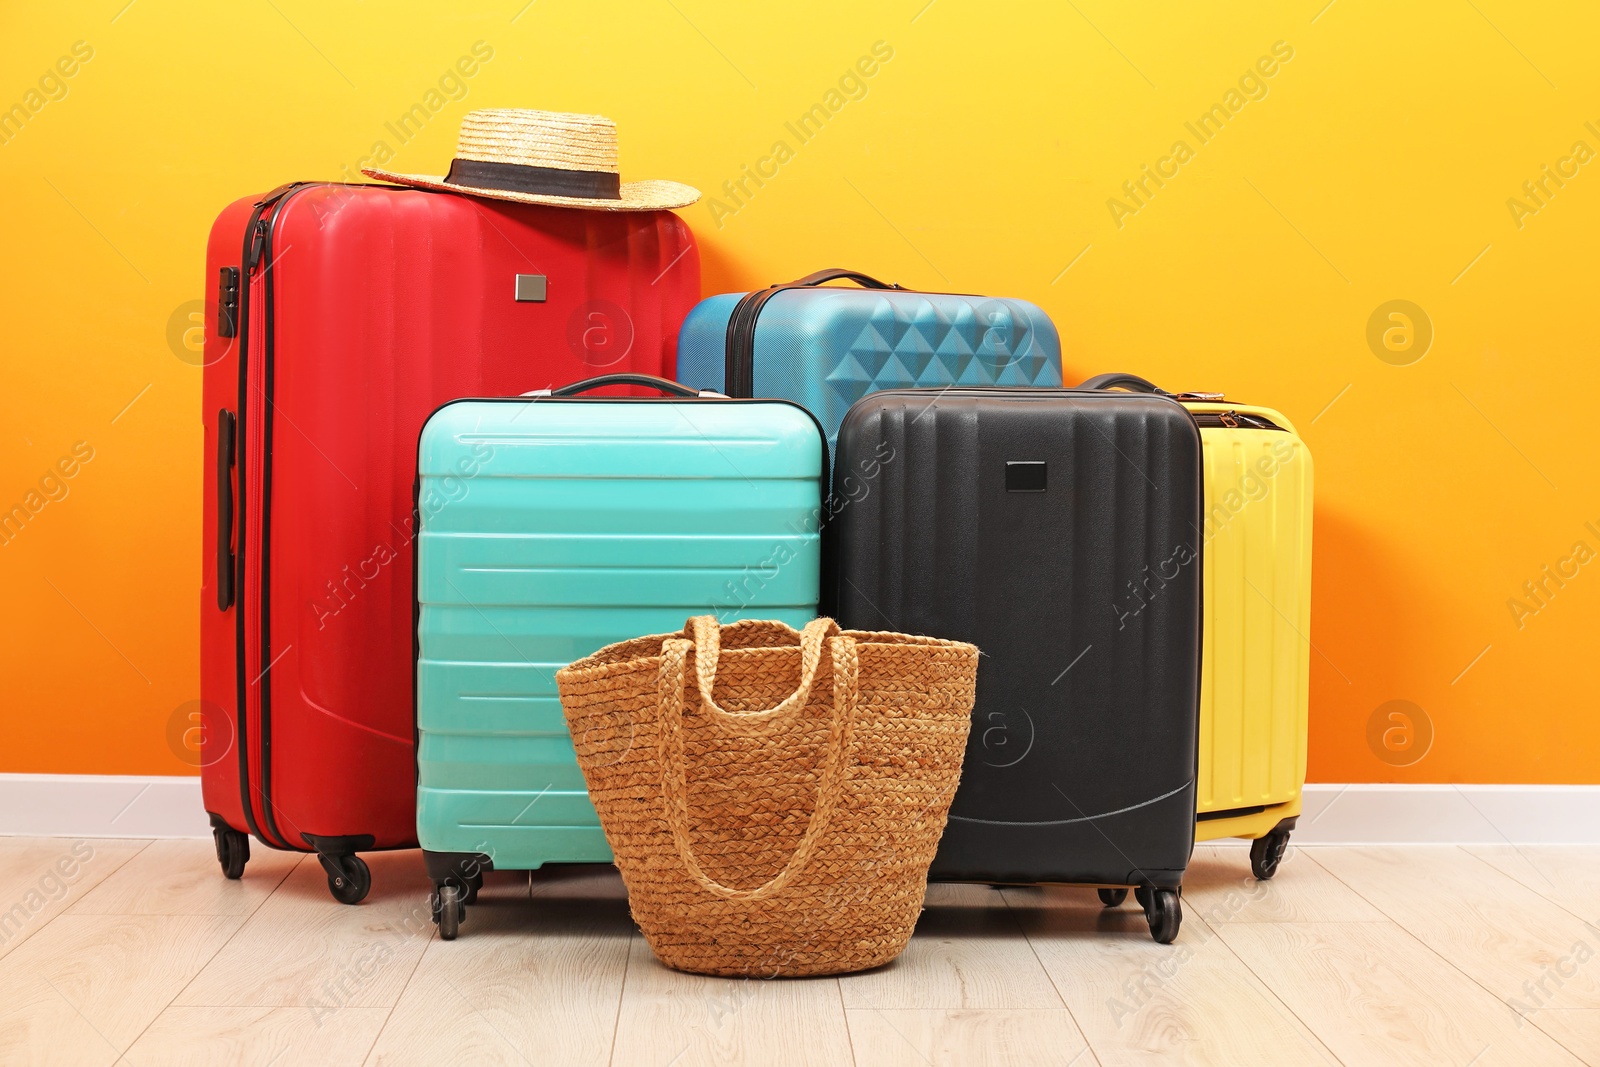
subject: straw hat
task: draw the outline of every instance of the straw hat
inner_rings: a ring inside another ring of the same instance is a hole
[[[700,199],[698,190],[677,182],[658,180],[621,183],[619,177],[616,125],[602,116],[519,109],[488,109],[469,112],[461,122],[457,153],[446,176],[404,175],[366,166],[361,173],[373,178],[415,187],[525,203],[619,211],[640,211],[686,207]]]

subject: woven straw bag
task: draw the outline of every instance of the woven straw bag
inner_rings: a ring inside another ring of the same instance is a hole
[[[801,633],[779,622],[742,621],[721,629],[712,615],[692,619],[681,634],[651,636],[613,645],[557,673],[561,700],[585,780],[629,893],[631,911],[656,956],[669,967],[706,974],[771,977],[844,973],[882,965],[903,951],[922,907],[927,875],[960,776],[974,695],[978,650],[969,644],[889,633],[841,631],[831,619],[816,619]]]

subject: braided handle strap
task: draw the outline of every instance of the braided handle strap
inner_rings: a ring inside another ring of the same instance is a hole
[[[815,851],[843,789],[845,763],[856,710],[859,664],[855,639],[842,633],[832,619],[814,619],[801,633],[802,666],[800,684],[794,693],[770,709],[744,713],[726,712],[711,697],[720,647],[720,627],[713,615],[693,618],[690,627],[696,639],[670,638],[663,642],[658,688],[661,712],[659,739],[665,817],[681,859],[693,880],[709,893],[728,900],[759,901],[781,891],[806,865]],[[832,715],[814,807],[804,835],[785,867],[761,886],[740,890],[720,883],[706,874],[695,856],[690,836],[682,726],[688,651],[695,650],[697,680],[704,711],[720,724],[742,730],[799,716],[809,700],[826,646],[833,672]]]

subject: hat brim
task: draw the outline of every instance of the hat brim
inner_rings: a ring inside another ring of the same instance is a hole
[[[371,168],[363,168],[362,173],[370,178],[413,187],[518,203],[612,211],[635,211],[668,210],[690,206],[699,200],[701,194],[697,189],[681,183],[663,180],[651,180],[621,183],[619,199],[586,198],[479,188],[446,182],[442,176],[407,175]]]

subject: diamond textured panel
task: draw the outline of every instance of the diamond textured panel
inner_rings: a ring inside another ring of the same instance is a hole
[[[764,306],[754,332],[754,395],[794,400],[813,412],[832,445],[849,406],[870,393],[892,388],[948,386],[1058,386],[1062,383],[1060,344],[1055,326],[1040,308],[1023,300],[972,295],[828,288],[781,291]],[[679,379],[701,388],[723,388],[727,324],[742,294],[724,294],[704,300],[687,318],[679,341]]]
[[[1058,343],[1051,335],[1048,350],[1035,335],[1032,306],[1004,299],[957,297],[940,294],[869,294],[851,294],[871,304],[844,327],[852,332],[843,351],[823,376],[835,405],[845,408],[869,393],[897,387],[933,387],[952,384],[1013,386],[1056,385],[1060,383]]]

